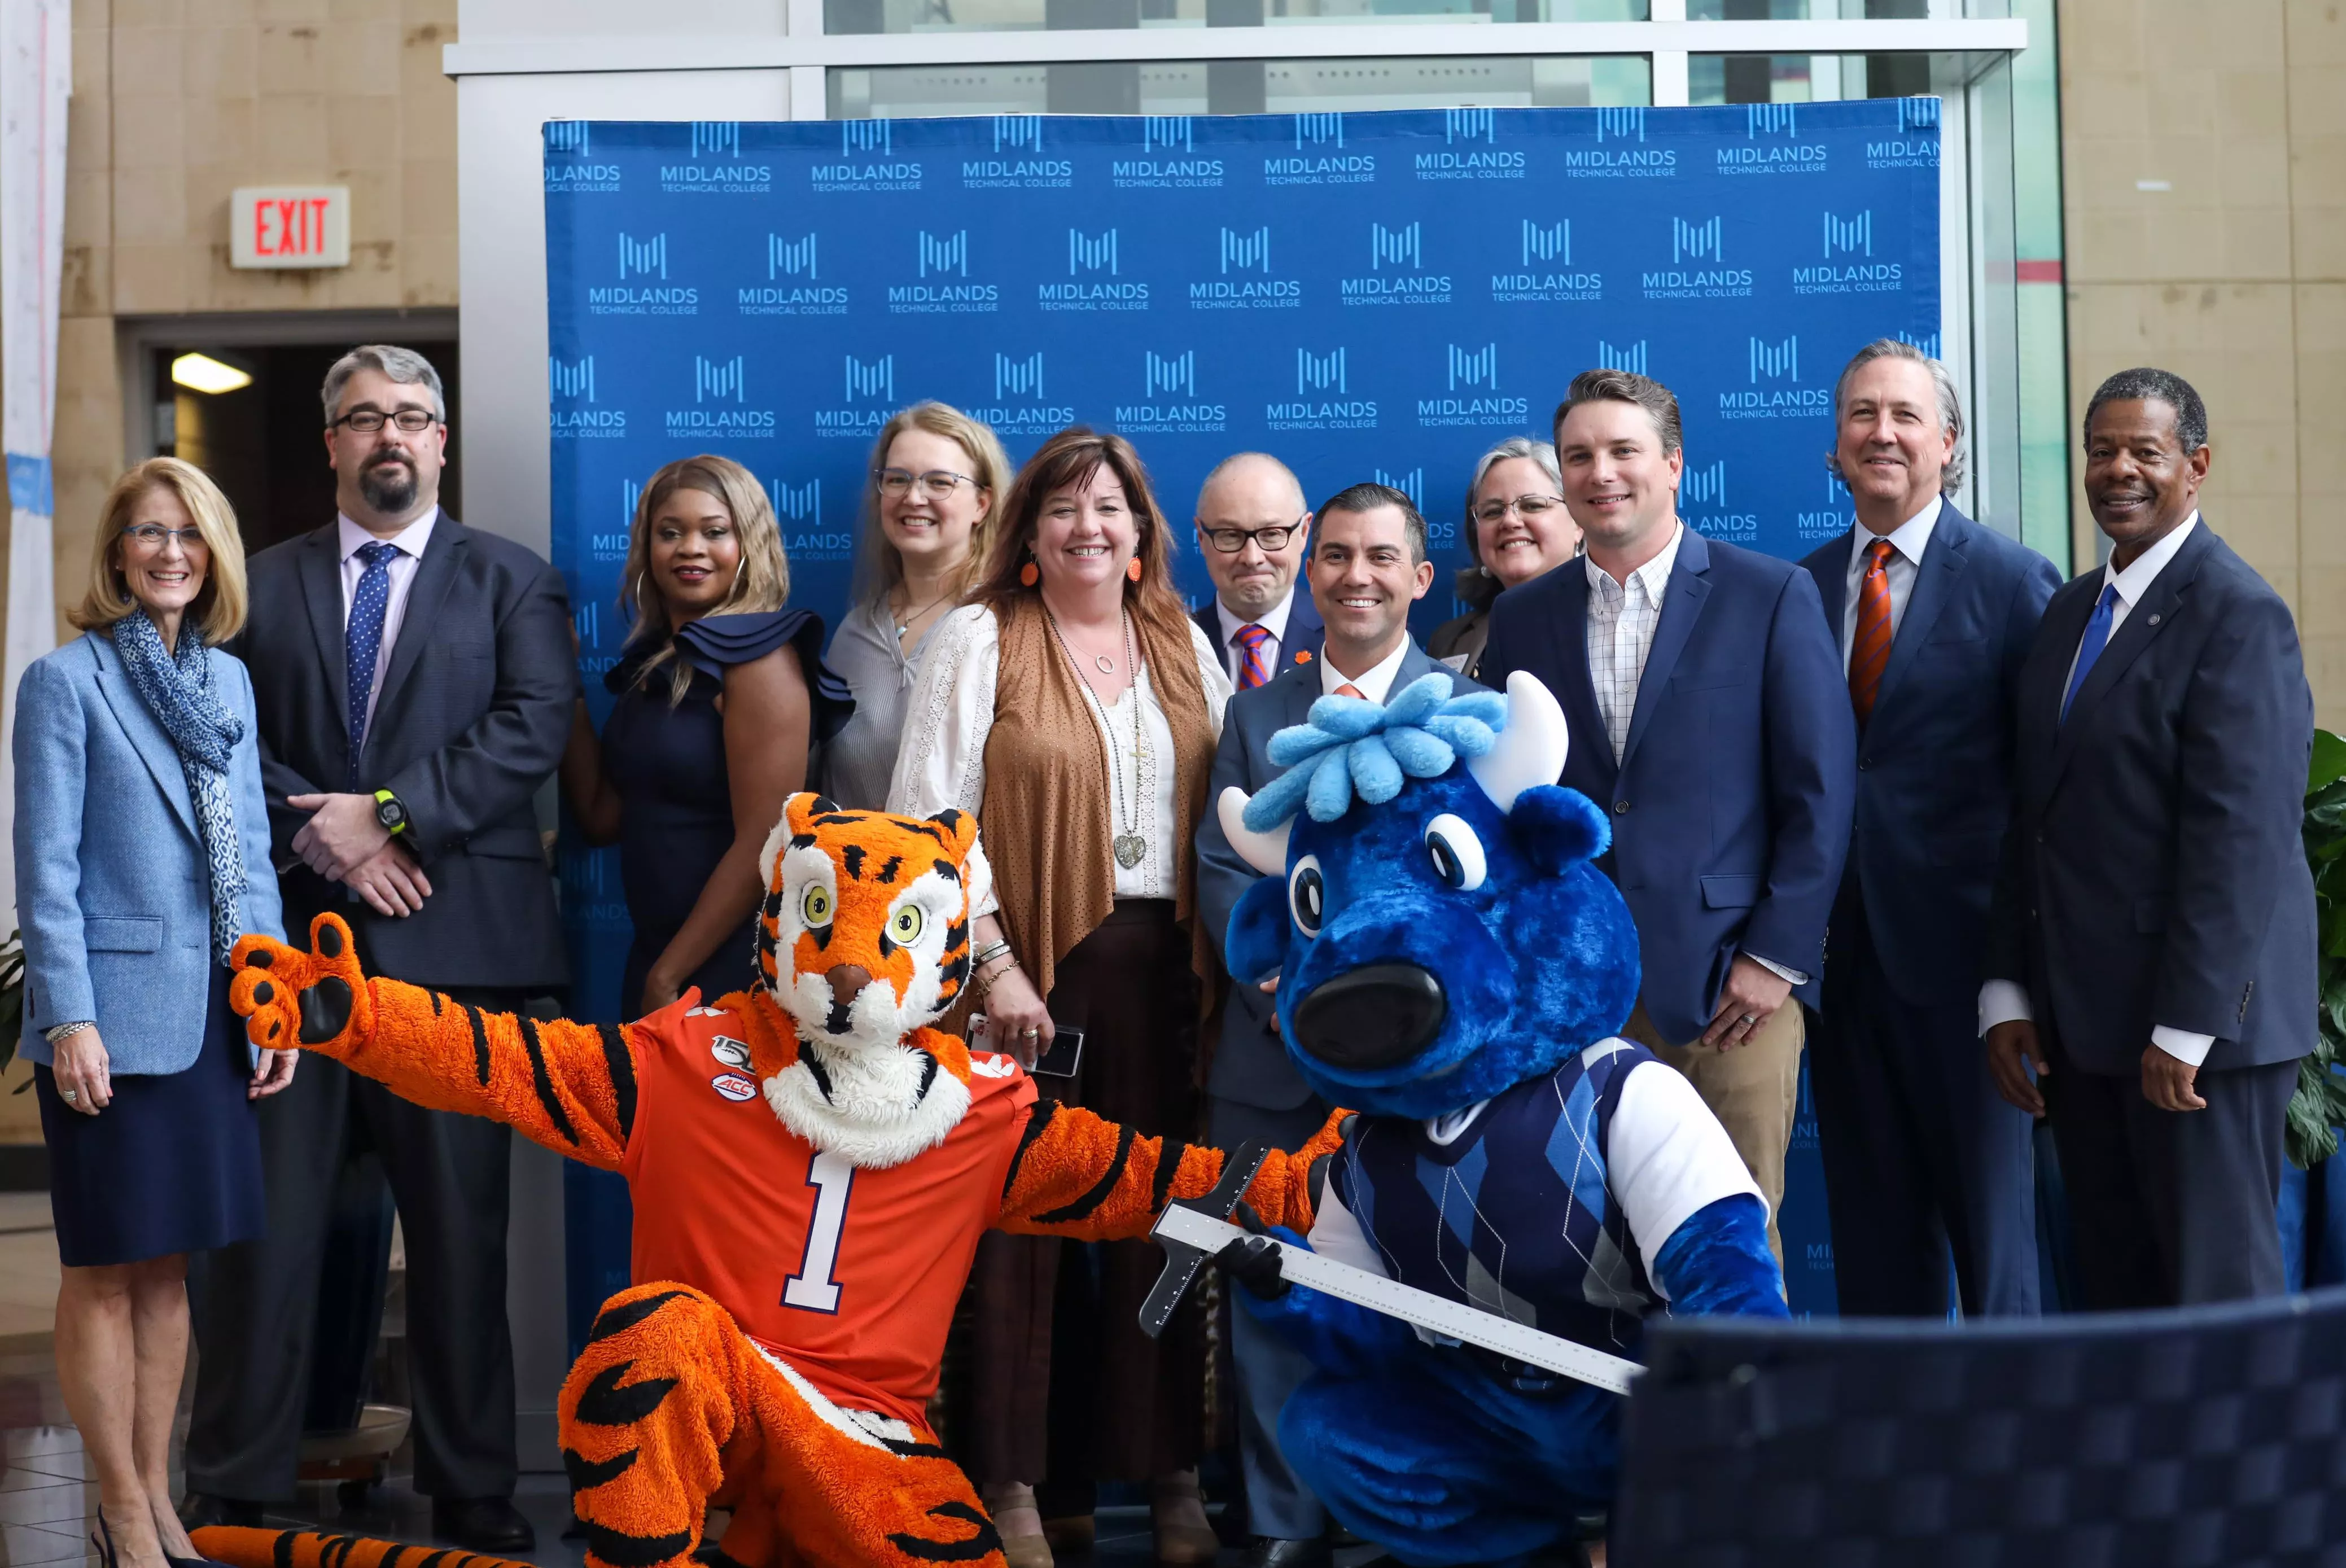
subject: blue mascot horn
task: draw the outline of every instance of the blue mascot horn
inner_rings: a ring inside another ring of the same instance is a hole
[[[1300,1072],[1325,1099],[1373,1113],[1424,1117],[1471,1105],[1618,1031],[1635,1002],[1638,975],[1635,928],[1612,881],[1590,863],[1609,847],[1609,822],[1587,798],[1556,785],[1569,748],[1565,718],[1554,697],[1535,677],[1517,672],[1502,696],[1479,689],[1455,697],[1447,674],[1423,676],[1382,705],[1332,696],[1314,703],[1308,722],[1274,736],[1269,756],[1290,769],[1252,798],[1230,789],[1217,808],[1232,848],[1265,875],[1236,906],[1225,945],[1230,973],[1243,983],[1279,971],[1277,1011],[1284,1044]]]

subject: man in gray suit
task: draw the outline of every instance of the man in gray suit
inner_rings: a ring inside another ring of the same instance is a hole
[[[1326,695],[1357,696],[1378,703],[1426,673],[1451,673],[1423,652],[1407,631],[1408,611],[1433,582],[1424,519],[1404,494],[1382,484],[1362,484],[1344,490],[1321,507],[1304,570],[1326,631],[1321,658],[1283,669],[1269,684],[1236,694],[1228,709],[1197,840],[1199,902],[1218,947],[1236,903],[1258,875],[1229,846],[1211,805],[1229,786],[1256,792],[1283,770],[1269,762],[1265,749],[1276,730],[1303,722],[1312,703]],[[1239,1430],[1255,1568],[1290,1568],[1330,1562],[1325,1513],[1277,1451],[1277,1422],[1286,1397],[1310,1371],[1310,1362],[1244,1312],[1232,1313],[1232,1347],[1240,1390]],[[1233,984],[1221,1013],[1219,1039],[1209,1079],[1211,1139],[1226,1150],[1250,1139],[1292,1150],[1321,1128],[1331,1108],[1315,1096],[1285,1056],[1269,995],[1254,985]],[[1475,684],[1455,677],[1460,690]]]

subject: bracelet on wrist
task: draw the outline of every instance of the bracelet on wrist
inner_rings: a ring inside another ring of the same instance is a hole
[[[77,1033],[96,1028],[93,1021],[76,1021],[53,1025],[44,1030],[44,1035],[48,1044],[54,1047]]]

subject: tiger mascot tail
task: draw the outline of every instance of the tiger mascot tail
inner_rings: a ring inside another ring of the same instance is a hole
[[[531,1568],[531,1564],[452,1550],[426,1549],[354,1535],[210,1525],[192,1532],[190,1539],[204,1558],[237,1568]]]
[[[934,1563],[1003,1564],[1001,1543],[969,1481],[944,1453],[925,1420],[953,1309],[985,1228],[1093,1241],[1144,1237],[1168,1202],[1206,1193],[1220,1176],[1219,1151],[1148,1135],[1040,1097],[1019,1063],[934,1029],[970,976],[968,866],[977,825],[954,810],[924,820],[842,809],[821,796],[792,796],[764,851],[756,987],[703,1004],[697,993],[632,1024],[597,1025],[489,1013],[432,991],[363,973],[349,928],[332,913],[313,920],[308,952],[255,935],[237,944],[231,999],[255,1044],[315,1050],[426,1106],[493,1117],[563,1155],[626,1176],[636,1211],[631,1288],[606,1304],[559,1399],[560,1440],[591,1562],[602,1568],[655,1568],[691,1558],[710,1502],[733,1510],[721,1550],[745,1568],[905,1568]],[[1267,1159],[1246,1195],[1264,1221],[1306,1228],[1338,1121],[1301,1148]]]

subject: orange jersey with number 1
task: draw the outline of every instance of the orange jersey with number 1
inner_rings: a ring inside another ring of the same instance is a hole
[[[688,1280],[723,1306],[748,1336],[788,1362],[837,1404],[919,1424],[934,1387],[948,1327],[981,1234],[999,1214],[1011,1157],[1037,1095],[1032,1082],[1010,1057],[972,1054],[969,1111],[940,1145],[890,1169],[858,1168],[814,1148],[783,1125],[764,1102],[748,1059],[745,1022],[730,1013],[678,1003],[632,1025],[639,1098],[623,1166],[635,1207],[631,1274],[637,1281]]]

